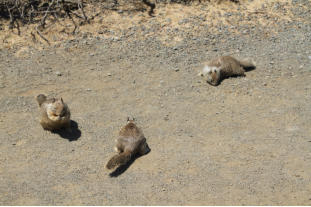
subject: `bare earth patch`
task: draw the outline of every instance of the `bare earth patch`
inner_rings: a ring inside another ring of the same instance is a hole
[[[81,25],[75,35],[71,34],[72,28],[71,22],[50,23],[42,33],[50,41],[50,46],[36,34],[31,35],[34,25],[22,27],[20,37],[2,24],[0,34],[1,43],[0,57],[0,204],[5,205],[311,205],[311,123],[311,54],[310,1],[267,1],[252,0],[235,4],[230,2],[193,4],[187,6],[178,4],[158,4],[152,18],[145,12],[106,11],[92,20],[90,24]],[[133,161],[119,176],[113,177],[104,166],[113,153],[114,142],[119,130],[125,123],[128,116],[135,117],[146,137],[152,152]],[[39,121],[39,110],[34,97],[40,93],[60,97],[69,105],[75,126],[81,133],[75,140],[42,130]],[[237,58],[247,58],[256,62],[256,69],[246,73],[246,77],[228,78],[217,87],[210,86],[197,76],[203,62],[218,55],[232,55]]]

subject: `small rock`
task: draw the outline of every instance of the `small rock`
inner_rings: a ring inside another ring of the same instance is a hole
[[[87,90],[86,88],[86,91],[90,91],[92,90],[88,88]]]
[[[177,68],[173,70],[177,71],[175,72],[178,72],[180,70]]]
[[[107,76],[112,76],[112,74],[111,73],[107,73]]]
[[[56,71],[56,73],[54,73],[58,76],[62,76],[62,73],[60,71]]]

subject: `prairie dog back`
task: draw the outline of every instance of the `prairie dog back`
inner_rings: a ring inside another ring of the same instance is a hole
[[[213,59],[205,64],[200,75],[206,78],[206,81],[210,84],[216,86],[224,79],[233,76],[244,76],[244,74],[246,70],[255,68],[254,64],[248,61],[240,61],[230,56],[223,56]]]
[[[134,120],[129,120],[128,118],[127,124],[120,129],[119,136],[116,140],[116,145],[115,150],[116,150],[118,154],[112,157],[108,162],[106,166],[109,170],[117,166],[126,164],[135,154],[144,155],[150,151],[150,149],[146,141],[146,139],[141,129],[137,127]]]

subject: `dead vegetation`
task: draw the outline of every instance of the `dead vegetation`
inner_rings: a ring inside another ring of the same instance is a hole
[[[21,32],[20,27],[26,24],[36,24],[36,33],[48,42],[41,33],[47,26],[48,28],[47,21],[51,24],[61,21],[64,19],[70,19],[74,27],[71,34],[75,34],[78,27],[84,24],[90,23],[91,20],[105,10],[130,11],[148,11],[149,16],[152,16],[157,3],[179,3],[188,4],[194,2],[213,2],[220,3],[224,1],[229,1],[237,3],[240,1],[236,0],[174,0],[168,1],[154,0],[156,1],[148,0],[92,0],[88,1],[80,0],[0,0],[0,19],[10,20],[8,22],[10,29],[17,29],[19,36]],[[87,16],[85,10],[86,6],[90,12],[89,11]]]
[[[72,33],[75,33],[76,29],[78,25],[72,16],[78,17],[81,21],[78,23],[81,24],[89,23],[89,18],[85,15],[84,8],[84,2],[81,0],[10,0],[6,1],[0,1],[0,18],[9,19],[9,28],[12,29],[16,28],[18,32],[18,35],[20,35],[20,26],[27,24],[36,24],[36,31],[38,35],[42,37],[47,43],[48,41],[41,33],[47,26],[47,20],[50,19],[50,22],[53,23],[61,19],[66,18],[70,18],[74,26]]]

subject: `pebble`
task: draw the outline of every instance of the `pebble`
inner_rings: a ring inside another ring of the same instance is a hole
[[[54,73],[58,76],[62,76],[62,73],[60,71],[56,71],[56,73]]]
[[[107,76],[112,76],[112,74],[111,73],[107,73]]]

